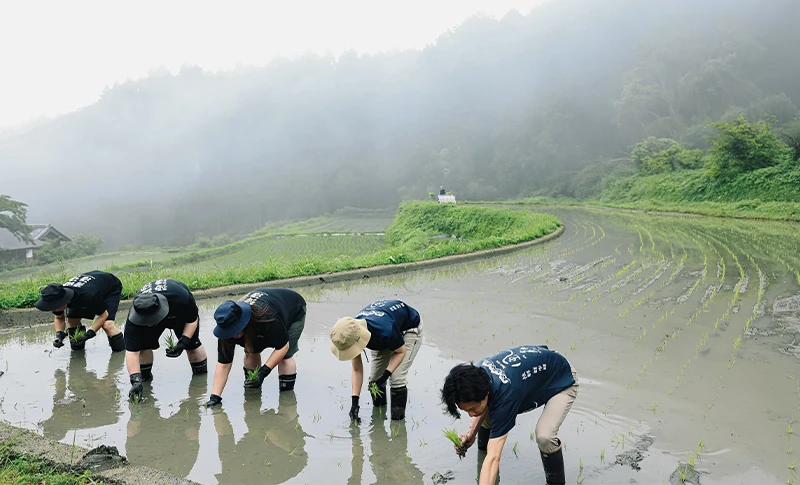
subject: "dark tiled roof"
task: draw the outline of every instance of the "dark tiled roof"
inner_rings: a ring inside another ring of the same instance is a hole
[[[14,250],[39,247],[43,245],[45,241],[52,239],[60,239],[63,241],[70,241],[70,238],[59,231],[49,224],[28,224],[32,229],[30,236],[34,241],[34,245],[24,241],[20,241],[8,231],[4,229],[0,229],[0,250]]]

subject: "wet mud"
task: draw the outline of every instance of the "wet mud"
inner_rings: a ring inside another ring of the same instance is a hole
[[[581,391],[561,430],[568,483],[596,484],[701,482],[705,484],[785,484],[794,474],[794,432],[800,401],[799,329],[800,255],[796,224],[620,214],[579,209],[558,209],[566,233],[549,244],[508,255],[414,272],[299,288],[309,303],[306,327],[297,356],[298,378],[294,393],[278,393],[277,376],[270,375],[259,393],[242,388],[241,353],[237,354],[220,409],[203,407],[214,374],[193,377],[186,358],[170,359],[157,350],[151,383],[145,383],[145,402],[127,403],[128,380],[122,357],[112,354],[102,337],[89,341],[84,352],[52,348],[50,327],[20,328],[0,335],[0,419],[67,444],[115,446],[133,465],[148,465],[200,483],[311,483],[430,484],[439,479],[451,484],[474,483],[482,457],[472,448],[461,461],[440,431],[445,428],[467,429],[467,419],[455,421],[443,414],[437,393],[448,370],[456,363],[478,359],[514,345],[543,343],[565,355],[578,371]],[[330,355],[328,334],[337,317],[355,314],[365,303],[380,297],[399,297],[418,309],[425,320],[425,340],[409,376],[409,402],[405,421],[391,422],[383,410],[371,408],[367,391],[362,392],[361,426],[349,426],[350,367]],[[500,483],[544,483],[539,454],[532,435],[540,410],[521,415],[509,436],[500,467]],[[201,312],[201,336],[213,364],[216,354],[210,315],[218,301],[209,300]]]

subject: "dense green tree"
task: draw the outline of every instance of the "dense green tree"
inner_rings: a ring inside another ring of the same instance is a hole
[[[31,229],[26,223],[27,204],[11,199],[9,196],[0,194],[0,228],[8,231],[18,239],[25,242],[32,243],[30,235]]]
[[[717,131],[717,135],[712,138],[712,145],[705,166],[706,175],[712,179],[728,178],[742,173],[788,162],[792,160],[792,150],[771,129],[770,124],[766,121],[761,121],[754,123],[749,122],[741,116],[734,121],[712,123],[711,126]]]

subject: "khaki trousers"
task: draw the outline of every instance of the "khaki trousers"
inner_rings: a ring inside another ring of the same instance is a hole
[[[392,374],[389,379],[390,388],[396,389],[407,386],[409,370],[421,346],[423,336],[422,333],[422,321],[418,327],[407,331],[403,333],[406,349],[403,359],[398,367]],[[371,365],[370,381],[375,381],[381,376],[386,369],[394,352],[390,349],[378,351],[371,350],[372,367]]]

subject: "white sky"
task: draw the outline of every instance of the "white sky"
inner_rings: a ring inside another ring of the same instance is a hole
[[[349,48],[363,53],[424,46],[471,15],[481,12],[501,17],[513,8],[525,13],[544,0],[284,0],[244,1],[171,0],[126,2],[114,0],[0,0],[0,130],[23,124],[39,118],[69,112],[96,101],[104,87],[118,81],[145,76],[150,69],[162,66],[176,73],[183,64],[195,64],[210,70],[235,68],[239,65],[264,65],[276,56],[292,56],[311,51],[337,55]]]

